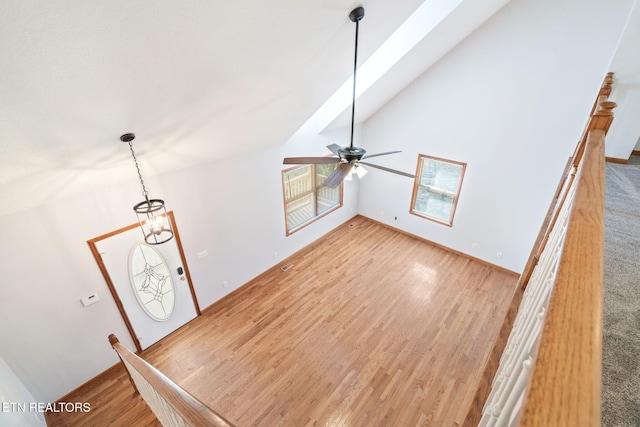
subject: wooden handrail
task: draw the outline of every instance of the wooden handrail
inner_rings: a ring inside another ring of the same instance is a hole
[[[109,337],[109,341],[127,369],[134,386],[164,425],[176,425],[226,427],[233,427],[231,423],[179,386],[155,368],[120,344],[116,336],[112,334]],[[137,373],[142,376],[151,389],[169,406],[172,412],[168,422],[163,420],[161,415],[157,411],[152,403],[148,401],[143,390],[136,385],[135,377]],[[174,423],[172,419],[180,419]],[[130,366],[135,372],[130,372]]]
[[[604,241],[604,139],[612,122],[615,103],[608,101],[614,74],[609,72],[604,81],[580,140],[568,162],[521,277],[518,289],[500,335],[497,339],[464,425],[491,426],[495,424],[514,426],[600,426],[600,415]],[[504,340],[505,332],[510,329],[509,338]],[[480,414],[476,409],[484,405]]]
[[[580,141],[575,153],[574,166],[580,164],[580,171],[563,250],[540,340],[520,415],[520,426],[600,426],[601,400],[602,309],[603,301],[605,161],[604,150],[605,137],[613,119],[613,109],[617,104],[606,100],[611,91],[612,73],[608,73],[597,103],[586,129],[586,138]]]
[[[521,414],[521,426],[600,426],[600,416],[602,328],[604,230],[604,130],[589,131],[585,150],[585,154],[566,235],[564,248],[544,325],[540,343]]]
[[[613,120],[613,109],[617,104],[607,100],[613,79],[609,72],[598,98],[598,102],[586,128],[586,138],[579,143],[574,156],[574,165],[581,164],[580,171],[563,250],[540,341],[520,416],[520,426],[574,425],[579,426],[599,426],[601,407],[603,276],[604,266],[604,199],[605,195],[604,146],[605,137]]]

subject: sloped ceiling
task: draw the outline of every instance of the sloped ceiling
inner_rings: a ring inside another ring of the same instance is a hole
[[[348,20],[348,12],[362,4],[367,12],[361,27],[359,59],[364,62],[424,1],[418,0],[353,2],[340,0],[288,0],[250,1],[193,0],[182,2],[161,0],[99,1],[52,0],[47,2],[4,0],[0,8],[0,214],[12,213],[120,180],[122,168],[132,169],[128,147],[118,140],[121,133],[136,132],[135,153],[144,160],[143,171],[147,174],[170,171],[284,142],[352,75],[354,25]],[[359,120],[366,118],[509,0],[432,0],[429,7],[449,7],[457,12],[448,15],[447,27],[427,37],[366,91]]]

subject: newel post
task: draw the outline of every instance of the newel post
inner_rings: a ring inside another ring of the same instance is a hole
[[[613,113],[613,109],[617,107],[617,103],[610,101],[604,101],[599,103],[595,111],[590,120],[588,127],[588,131],[595,130],[602,130],[607,133],[613,121],[614,114]]]
[[[134,396],[140,394],[138,389],[132,376],[127,367],[119,350],[121,346],[119,341],[115,334],[110,334],[108,338],[110,343],[112,347],[116,352],[121,361],[128,376],[129,380],[132,385],[134,389]]]
[[[610,96],[612,89],[614,81],[613,77],[614,73],[612,72],[608,72],[604,79],[603,84],[599,92],[599,97],[604,96],[606,100]]]

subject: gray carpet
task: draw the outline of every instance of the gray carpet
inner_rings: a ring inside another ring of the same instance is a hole
[[[602,403],[602,427],[640,427],[640,157],[633,156],[627,165],[606,163],[605,241],[604,286],[603,366]]]

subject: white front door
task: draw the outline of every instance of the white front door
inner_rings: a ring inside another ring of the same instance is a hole
[[[145,349],[196,317],[198,313],[178,244],[177,235],[169,241],[159,245],[146,245],[139,227],[134,227],[94,242],[97,251],[108,274],[107,282],[111,281],[111,288],[125,313],[125,320],[129,322],[134,338],[138,340],[141,349]]]

